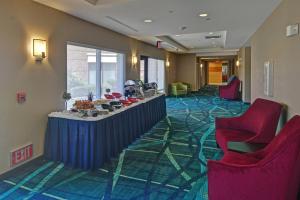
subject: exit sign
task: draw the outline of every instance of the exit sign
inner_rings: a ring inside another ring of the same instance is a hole
[[[11,152],[11,167],[13,167],[30,159],[33,157],[33,144],[30,144],[25,146],[12,151]]]

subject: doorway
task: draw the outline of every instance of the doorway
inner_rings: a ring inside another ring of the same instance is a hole
[[[197,71],[198,69],[197,76],[198,84],[199,88],[203,87],[205,85],[226,85],[228,81],[230,76],[236,74],[235,65],[237,58],[237,56],[233,55],[235,56],[231,56],[209,57],[197,57]]]
[[[208,75],[209,85],[221,85],[223,82],[222,64],[222,62],[218,61],[214,61],[212,62],[208,62],[208,69],[209,73]]]

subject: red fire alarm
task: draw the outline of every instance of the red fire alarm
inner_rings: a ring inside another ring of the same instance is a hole
[[[26,99],[26,93],[24,92],[17,92],[16,98],[18,103],[21,104],[25,103]]]

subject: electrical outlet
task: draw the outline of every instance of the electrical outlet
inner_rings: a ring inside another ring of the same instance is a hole
[[[299,34],[299,24],[293,24],[295,25],[291,25],[287,26],[286,32],[286,36],[289,37],[295,36]]]

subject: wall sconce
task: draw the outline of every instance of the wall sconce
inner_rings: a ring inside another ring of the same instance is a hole
[[[36,61],[41,61],[45,58],[46,58],[47,47],[47,43],[46,40],[38,39],[33,39],[33,55],[36,59]]]
[[[170,61],[168,59],[166,62],[166,67],[170,67]]]
[[[203,64],[200,64],[200,68],[202,69],[203,68]]]
[[[236,66],[239,67],[240,65],[240,60],[237,60],[236,62]]]
[[[132,65],[135,66],[136,66],[138,61],[137,56],[132,56]]]

